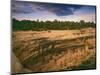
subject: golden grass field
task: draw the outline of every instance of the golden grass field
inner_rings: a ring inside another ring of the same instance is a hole
[[[57,30],[39,31],[16,31],[12,33],[12,46],[13,50],[12,63],[15,63],[16,61],[16,64],[12,64],[13,68],[12,67],[12,72],[18,73],[33,72],[43,72],[60,71],[78,70],[93,69],[97,68],[96,67],[96,43],[95,32],[95,28],[84,28],[86,29],[76,30]]]

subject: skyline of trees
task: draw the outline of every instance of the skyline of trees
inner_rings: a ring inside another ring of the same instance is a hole
[[[96,26],[97,25],[93,22],[85,22],[84,20],[80,20],[80,22],[68,21],[60,21],[56,19],[54,21],[50,21],[48,20],[44,22],[45,21],[41,21],[38,19],[35,21],[34,19],[33,21],[29,20],[22,20],[20,21],[14,18],[12,20],[12,27],[14,31],[16,31],[21,30],[19,31],[23,30],[21,31],[31,30],[35,31],[50,30],[61,30],[76,29],[80,29],[90,27],[95,28]]]

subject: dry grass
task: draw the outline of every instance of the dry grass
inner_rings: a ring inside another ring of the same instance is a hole
[[[77,39],[74,38],[85,36],[84,37],[88,35],[93,34],[95,37],[95,29],[90,29],[90,32],[89,29],[84,29],[85,32],[81,34],[81,30],[53,30],[49,32],[47,31],[21,31],[13,32],[13,51],[15,54],[19,59],[22,64],[25,68],[29,68],[32,72],[40,72],[55,71],[68,70],[85,69],[91,69],[95,68],[95,60],[96,56],[95,47],[95,38],[86,39],[86,41],[84,42],[81,41],[83,40]],[[65,41],[69,39],[75,39],[73,40],[67,41]],[[82,43],[82,47],[81,45]]]

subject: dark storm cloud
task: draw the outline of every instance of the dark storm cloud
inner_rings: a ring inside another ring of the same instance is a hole
[[[68,5],[62,4],[51,4],[45,5],[45,3],[43,7],[46,9],[48,9],[48,11],[53,13],[57,15],[58,16],[62,16],[73,15],[75,11],[80,9],[81,7],[82,9],[82,6],[76,5],[70,5],[66,4]]]
[[[64,4],[57,4],[43,3],[30,2],[18,1],[13,1],[12,4],[12,12],[18,14],[26,14],[35,13],[39,11],[42,12],[43,11],[47,11],[54,14],[58,16],[64,16],[73,15],[75,11],[80,9],[84,6],[78,5],[70,5],[66,4],[68,5]]]
[[[13,1],[12,4],[12,12],[18,14],[28,14],[34,12],[34,10],[32,8],[31,4],[26,2],[17,1]]]

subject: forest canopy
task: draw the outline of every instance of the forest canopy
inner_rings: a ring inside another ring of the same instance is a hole
[[[26,20],[22,20],[20,21],[16,19],[13,18],[12,21],[12,25],[13,31],[24,31],[29,30],[36,31],[51,30],[71,30],[75,29],[73,30],[78,29],[86,28],[90,27],[95,28],[96,26],[97,25],[93,22],[85,22],[84,20],[80,20],[80,22],[68,21],[59,21],[55,19],[54,21],[44,21],[46,22],[42,21],[38,21],[40,20],[38,18],[37,21]]]

